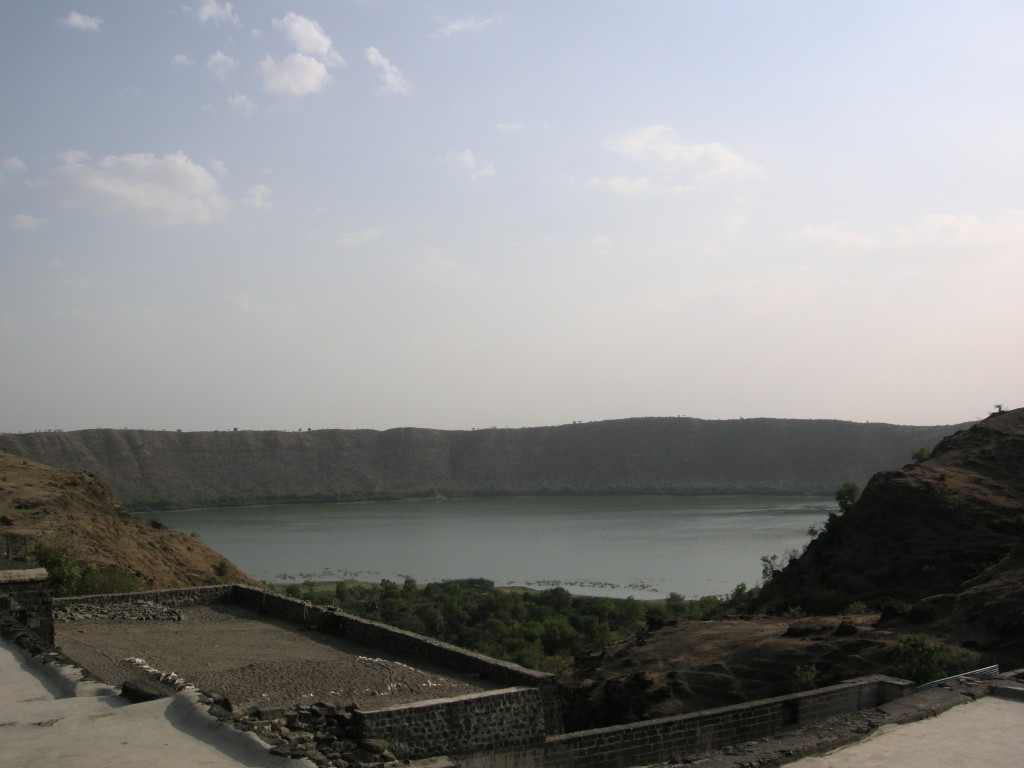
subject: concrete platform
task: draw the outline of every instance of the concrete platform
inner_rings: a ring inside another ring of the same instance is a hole
[[[71,685],[75,689],[69,696],[59,674],[24,655],[20,649],[0,639],[0,754],[3,764],[20,768],[139,768],[178,768],[183,765],[199,768],[283,768],[289,766],[312,768],[312,762],[272,756],[255,736],[232,729],[209,715],[198,703],[196,693],[186,691],[169,698],[132,705],[119,697],[105,694],[109,689],[89,683]],[[93,692],[101,695],[74,695]]]
[[[991,695],[971,703],[955,707],[933,718],[904,725],[884,726],[865,740],[824,755],[802,759],[789,764],[795,768],[962,768],[981,765],[987,768],[1020,768],[1024,762],[1024,701],[999,695]]]

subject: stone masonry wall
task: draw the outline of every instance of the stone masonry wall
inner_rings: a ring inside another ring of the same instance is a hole
[[[379,739],[387,742],[391,751],[401,759],[415,759],[440,755],[457,756],[478,752],[542,743],[545,737],[545,727],[539,691],[535,688],[516,688],[370,711],[355,710],[353,717],[363,738]]]
[[[543,709],[546,733],[551,734],[562,732],[561,712],[553,675],[527,669],[516,664],[495,659],[420,635],[354,616],[335,609],[312,605],[307,602],[251,587],[235,586],[232,595],[232,599],[256,610],[265,612],[276,618],[313,627],[322,632],[445,666],[460,672],[480,675],[507,685],[535,688],[539,691]]]
[[[57,600],[56,605],[78,601],[91,602],[144,600],[172,605],[206,604],[222,601],[237,602],[274,617],[331,634],[489,678],[513,686],[509,689],[379,710],[352,712],[362,737],[387,742],[397,756],[406,759],[443,755],[457,756],[462,768],[617,768],[690,759],[705,752],[749,740],[772,736],[787,728],[869,708],[899,698],[914,689],[911,682],[879,675],[866,677],[815,690],[679,716],[564,734],[552,675],[525,669],[417,635],[268,591],[242,586],[222,586]]]
[[[319,606],[267,590],[239,585],[224,585],[133,593],[56,599],[55,607],[77,603],[100,603],[134,601],[147,601],[176,607],[221,602],[235,602],[251,609],[294,624],[311,627],[321,632],[444,666],[460,672],[479,675],[512,687],[529,687],[537,690],[546,734],[562,733],[561,711],[554,676],[495,659],[413,633],[350,615],[336,609]]]
[[[682,759],[743,741],[771,736],[790,726],[802,725],[842,714],[854,712],[900,697],[913,689],[913,683],[883,676],[871,676],[812,691],[684,715],[556,736],[547,739],[541,764],[546,768],[620,768]],[[466,768],[495,768],[502,763],[484,759],[465,762]],[[524,754],[520,764],[533,762]]]
[[[52,612],[52,592],[46,570],[4,559],[0,559],[0,612],[5,613],[29,629],[47,643],[52,645],[54,640],[54,630]]]
[[[142,592],[55,598],[53,607],[72,606],[77,603],[100,604],[146,601],[174,607],[210,604],[229,601],[235,587],[231,585],[217,585],[213,586],[195,587]]]

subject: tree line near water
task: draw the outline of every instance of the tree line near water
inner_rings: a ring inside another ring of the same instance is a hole
[[[709,596],[690,601],[673,592],[663,603],[647,603],[630,598],[619,599],[573,595],[561,587],[540,591],[496,587],[487,579],[452,580],[420,586],[411,578],[401,585],[385,579],[378,585],[348,582],[291,584],[284,588],[288,595],[324,605],[332,605],[355,615],[417,633],[533,669],[556,672],[566,669],[575,656],[602,649],[606,644],[648,629],[656,629],[676,619],[703,619],[721,604],[721,598]]]

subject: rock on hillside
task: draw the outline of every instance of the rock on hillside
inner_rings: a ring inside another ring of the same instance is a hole
[[[848,513],[831,518],[824,532],[762,590],[760,604],[772,611],[795,606],[814,612],[834,612],[857,600],[888,609],[886,613],[924,628],[932,628],[971,647],[1012,652],[1016,664],[1024,647],[1024,553],[1021,549],[1024,538],[1024,409],[996,413],[969,429],[944,438],[923,462],[875,475]]]
[[[103,479],[89,473],[55,469],[0,451],[0,537],[9,534],[29,535],[29,542],[61,542],[71,546],[79,560],[102,567],[113,566],[132,572],[144,587],[158,589],[225,583],[257,583],[199,540],[158,524],[148,524],[122,508]],[[13,552],[20,560],[23,553]]]
[[[956,427],[915,427],[822,420],[754,419],[712,421],[688,418],[642,418],[531,428],[446,431],[424,429],[364,430],[180,432],[133,430],[91,430],[0,435],[0,449],[54,466],[91,471],[108,479],[117,496],[130,506],[161,508],[298,501],[336,501],[434,494],[459,495],[579,493],[832,493],[844,481],[864,482],[877,470],[903,462],[916,448],[930,446]]]

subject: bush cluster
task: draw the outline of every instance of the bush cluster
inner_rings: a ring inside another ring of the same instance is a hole
[[[673,592],[663,605],[628,599],[576,596],[559,587],[541,591],[496,588],[491,581],[483,579],[453,580],[420,586],[410,578],[402,585],[385,579],[380,585],[340,582],[331,593],[312,582],[290,585],[286,591],[293,596],[338,607],[357,616],[385,623],[533,669],[555,672],[565,669],[576,655],[598,650],[608,643],[681,618],[702,618],[719,605],[719,598],[708,597],[690,601]]]
[[[62,538],[53,537],[36,542],[32,555],[36,564],[47,570],[54,596],[61,597],[84,595],[125,593],[138,591],[142,588],[139,579],[129,571],[115,566],[101,566],[81,560],[73,544]]]

